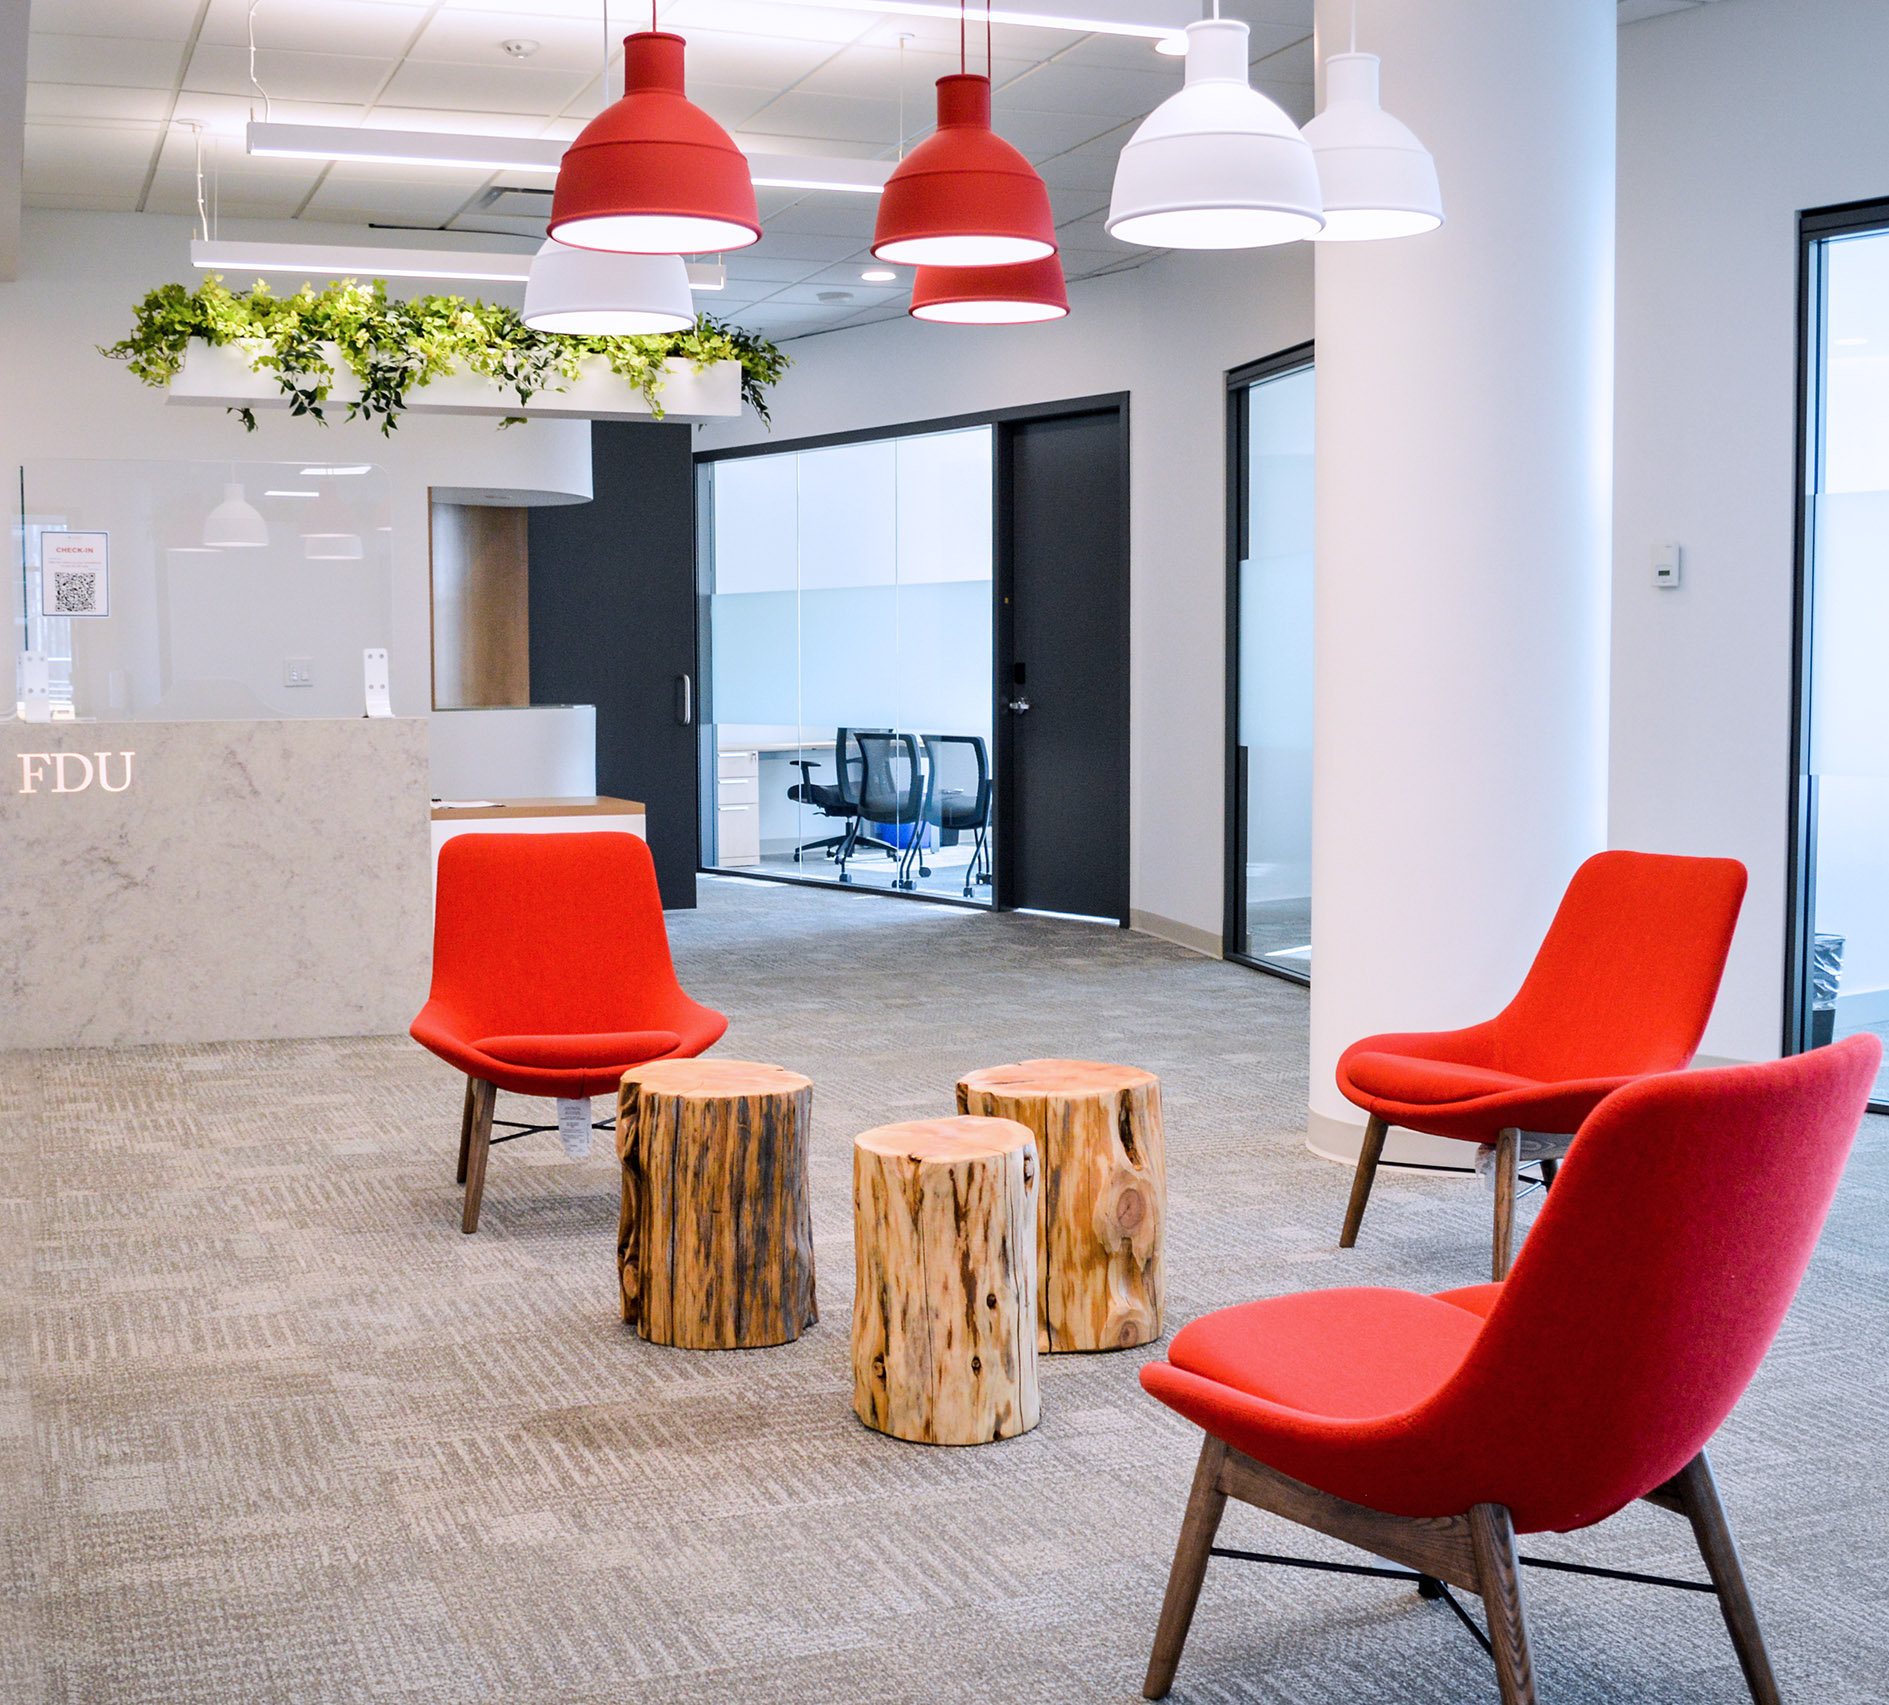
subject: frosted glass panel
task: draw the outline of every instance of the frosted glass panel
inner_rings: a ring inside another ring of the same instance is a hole
[[[798,594],[791,591],[715,594],[711,610],[713,713],[718,723],[798,725],[798,681],[793,637],[798,617]]]
[[[812,725],[883,727],[901,726],[897,636],[901,604],[896,588],[890,586],[803,590],[801,594],[800,678],[801,712],[798,721]]]
[[[988,428],[897,441],[898,575],[903,586],[921,582],[987,580],[992,577],[992,469]]]
[[[364,709],[364,650],[389,646],[392,629],[391,513],[388,480],[378,468],[364,465],[340,472],[301,463],[48,460],[20,467],[14,492],[13,650],[46,657],[55,712],[105,720],[360,716]],[[49,614],[72,567],[83,568],[97,595],[97,614]],[[429,660],[393,651],[388,662],[397,697],[410,700],[417,680],[423,689]],[[220,529],[239,520],[244,543]],[[88,558],[70,565],[81,540]]]
[[[1314,376],[1309,367],[1255,384],[1246,393],[1246,557],[1239,566],[1239,738],[1247,767],[1242,951],[1297,974],[1310,972],[1310,931],[1314,484],[1313,464]]]
[[[1805,1032],[1812,1045],[1864,1029],[1889,1038],[1889,671],[1882,660],[1889,655],[1889,233],[1830,240],[1822,246],[1824,292],[1818,342],[1820,419],[1815,423],[1809,538],[1811,589],[1807,651],[1810,667],[1809,803],[1814,813],[1810,878],[1811,941],[1802,944],[1814,968]],[[1877,1099],[1889,1094],[1889,1083],[1878,1080]]]
[[[980,428],[708,463],[703,466],[703,590],[707,595],[707,700],[714,718],[716,797],[708,836],[717,865],[989,900],[989,786],[992,697],[992,433]],[[869,754],[859,735],[891,740],[871,760],[904,775],[917,755],[917,781],[888,821],[860,809],[859,786]],[[952,800],[948,818],[925,816],[932,793]]]
[[[897,574],[895,446],[888,441],[799,453],[799,582],[802,588],[892,585]]]
[[[753,458],[723,463],[715,473],[716,499],[713,510],[714,587],[720,593],[791,591],[797,587],[797,538],[798,486],[795,466],[790,458]]]

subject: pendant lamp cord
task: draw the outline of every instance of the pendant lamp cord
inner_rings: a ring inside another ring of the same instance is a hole
[[[964,75],[967,71],[966,29],[967,9],[967,0],[960,0],[960,73]]]
[[[270,100],[269,95],[257,76],[257,52],[255,36],[255,13],[262,0],[250,0],[247,17],[248,61],[249,79],[256,92],[262,97],[264,121],[268,121],[270,117]]]
[[[898,39],[898,120],[897,159],[902,162],[905,152],[907,134],[905,116],[906,54],[906,43],[913,38],[911,32],[900,32]]]
[[[1354,54],[1357,52],[1357,0],[1351,0],[1350,13],[1350,52]]]
[[[994,73],[992,49],[991,0],[985,0],[986,18],[986,78],[994,82]]]

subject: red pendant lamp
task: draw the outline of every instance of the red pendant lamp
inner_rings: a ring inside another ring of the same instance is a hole
[[[721,125],[685,97],[683,37],[653,29],[625,38],[625,95],[588,124],[562,156],[548,230],[559,242],[578,248],[642,254],[685,254],[741,248],[758,241],[762,230],[748,162]]]
[[[1054,255],[1009,266],[959,267],[920,267],[915,275],[910,311],[912,317],[942,323],[976,325],[1001,325],[1040,322],[1066,317],[1069,309],[1063,271],[1058,256]]]
[[[1053,256],[1057,248],[1048,191],[1025,157],[991,130],[991,88],[988,76],[962,73],[941,77],[937,83],[938,128],[894,169],[881,197],[871,251],[877,259],[898,264],[953,267],[1009,266]]]

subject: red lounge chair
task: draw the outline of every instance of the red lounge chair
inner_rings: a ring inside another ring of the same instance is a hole
[[[491,1137],[496,1090],[568,1100],[615,1092],[624,1071],[655,1058],[695,1057],[723,1036],[728,1020],[685,994],[673,970],[651,855],[640,837],[606,831],[556,834],[462,834],[447,841],[440,853],[436,893],[433,977],[429,998],[409,1029],[415,1039],[468,1076],[457,1176],[466,1189],[462,1230],[476,1232],[490,1144],[549,1127],[498,1121],[510,1134]]]
[[[1354,1246],[1390,1125],[1496,1148],[1496,1190],[1492,1277],[1504,1278],[1511,1259],[1520,1134],[1570,1135],[1605,1097],[1642,1075],[1683,1069],[1693,1057],[1712,1009],[1744,894],[1747,872],[1737,860],[1610,851],[1590,857],[1576,872],[1519,993],[1497,1017],[1464,1030],[1368,1036],[1344,1051],[1335,1073],[1340,1091],[1369,1116],[1339,1247]],[[1542,1161],[1542,1183],[1553,1184],[1557,1161]]]
[[[1172,1683],[1210,1555],[1229,1495],[1401,1564],[1426,1598],[1446,1597],[1448,1584],[1482,1595],[1504,1705],[1535,1702],[1515,1535],[1588,1528],[1641,1497],[1688,1518],[1755,1702],[1774,1705],[1780,1697],[1704,1449],[1768,1351],[1804,1271],[1830,1206],[1883,1052],[1873,1035],[1857,1035],[1837,1045],[1768,1064],[1659,1076],[1620,1089],[1586,1120],[1507,1282],[1431,1295],[1351,1287],[1279,1297],[1210,1313],[1175,1334],[1167,1360],[1142,1369],[1144,1388],[1207,1431],[1143,1691],[1160,1699]]]

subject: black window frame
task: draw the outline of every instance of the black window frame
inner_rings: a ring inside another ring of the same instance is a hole
[[[1248,781],[1244,750],[1239,739],[1241,683],[1240,660],[1241,615],[1240,570],[1250,535],[1250,479],[1246,395],[1255,385],[1315,366],[1315,342],[1308,340],[1226,372],[1226,452],[1225,804],[1222,954],[1226,960],[1303,987],[1310,987],[1310,976],[1243,952]]]
[[[1798,217],[1797,408],[1795,459],[1790,802],[1788,824],[1782,1053],[1805,1052],[1810,1045],[1810,954],[1814,933],[1814,888],[1816,864],[1817,777],[1810,771],[1813,622],[1816,567],[1813,548],[1813,503],[1822,468],[1822,310],[1825,291],[1824,246],[1830,239],[1889,232],[1889,198],[1878,198],[1801,211]],[[1889,1102],[1871,1098],[1870,1111],[1889,1112]]]

